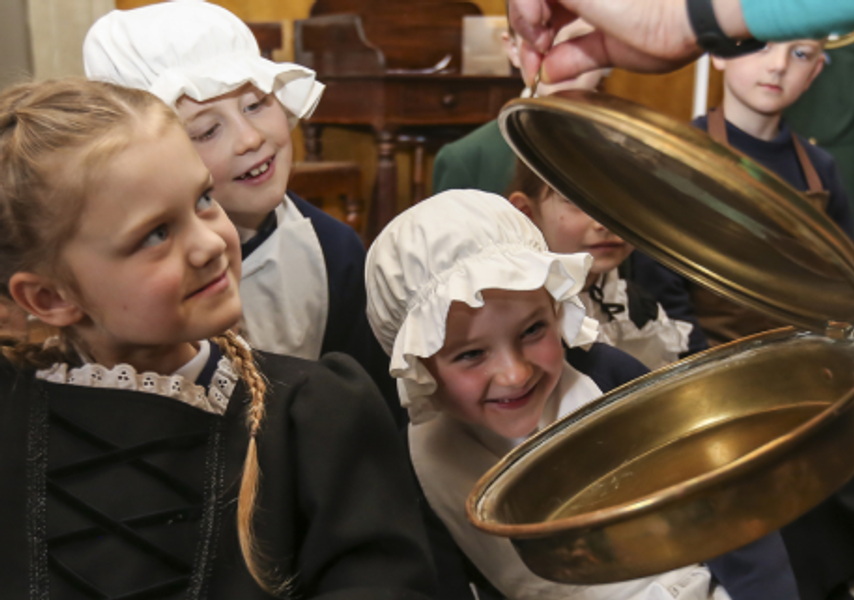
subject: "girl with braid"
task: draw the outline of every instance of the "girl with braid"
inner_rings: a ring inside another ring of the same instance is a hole
[[[60,333],[42,345],[4,338],[0,360],[0,507],[0,597],[20,599],[258,599],[275,597],[347,599],[417,599],[431,596],[435,582],[407,468],[391,417],[372,382],[351,358],[333,354],[317,362],[256,352],[230,331],[240,318],[240,249],[236,230],[210,194],[211,177],[171,109],[147,92],[100,83],[70,80],[18,85],[0,93],[0,269],[3,296]]]

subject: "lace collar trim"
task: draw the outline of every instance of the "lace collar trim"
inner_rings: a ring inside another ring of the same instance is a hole
[[[218,361],[216,370],[208,388],[188,380],[182,375],[163,375],[152,372],[139,373],[130,365],[120,364],[111,369],[95,363],[88,363],[78,368],[71,368],[65,363],[57,363],[47,369],[37,371],[36,378],[53,383],[75,385],[85,387],[119,389],[147,392],[174,399],[213,414],[223,415],[227,409],[228,403],[239,377],[230,360],[222,356]]]

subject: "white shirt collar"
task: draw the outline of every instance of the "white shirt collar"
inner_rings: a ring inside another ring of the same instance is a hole
[[[152,372],[139,373],[129,364],[119,364],[110,369],[96,363],[86,362],[82,367],[72,368],[66,363],[56,363],[49,368],[37,371],[36,377],[52,383],[74,385],[86,387],[131,390],[150,393],[174,399],[208,412],[219,415],[224,414],[239,377],[230,360],[225,357],[220,358],[210,385],[206,388],[195,383],[211,356],[211,349],[209,341],[203,340],[195,357],[171,375],[163,375]]]

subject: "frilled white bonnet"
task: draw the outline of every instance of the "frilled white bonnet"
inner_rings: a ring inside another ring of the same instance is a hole
[[[316,81],[314,71],[292,63],[275,63],[261,57],[256,39],[247,25],[226,9],[210,3],[185,1],[160,3],[125,11],[115,10],[102,17],[90,28],[83,45],[84,66],[88,78],[152,92],[173,108],[184,94],[200,103],[237,89],[249,82],[265,93],[274,93],[288,112],[291,126],[295,126],[299,118],[310,116],[320,99],[324,86]]]
[[[560,313],[563,338],[569,345],[584,345],[596,340],[597,322],[584,316],[585,310],[577,295],[581,290],[593,259],[587,254],[557,254],[549,252],[541,232],[531,221],[501,196],[474,190],[449,190],[423,201],[399,215],[380,233],[368,252],[366,267],[367,313],[372,329],[386,352],[390,355],[390,374],[397,378],[402,404],[408,409],[413,425],[423,422],[438,414],[430,398],[436,388],[436,382],[419,359],[432,356],[444,345],[446,320],[452,301],[460,301],[477,308],[483,305],[481,290],[496,289],[524,291],[545,288],[553,297]]]

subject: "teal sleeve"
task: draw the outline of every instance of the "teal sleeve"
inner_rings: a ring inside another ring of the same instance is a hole
[[[854,0],[741,0],[742,8],[747,27],[755,38],[762,40],[779,40],[824,37],[832,33],[847,33],[854,30]]]

